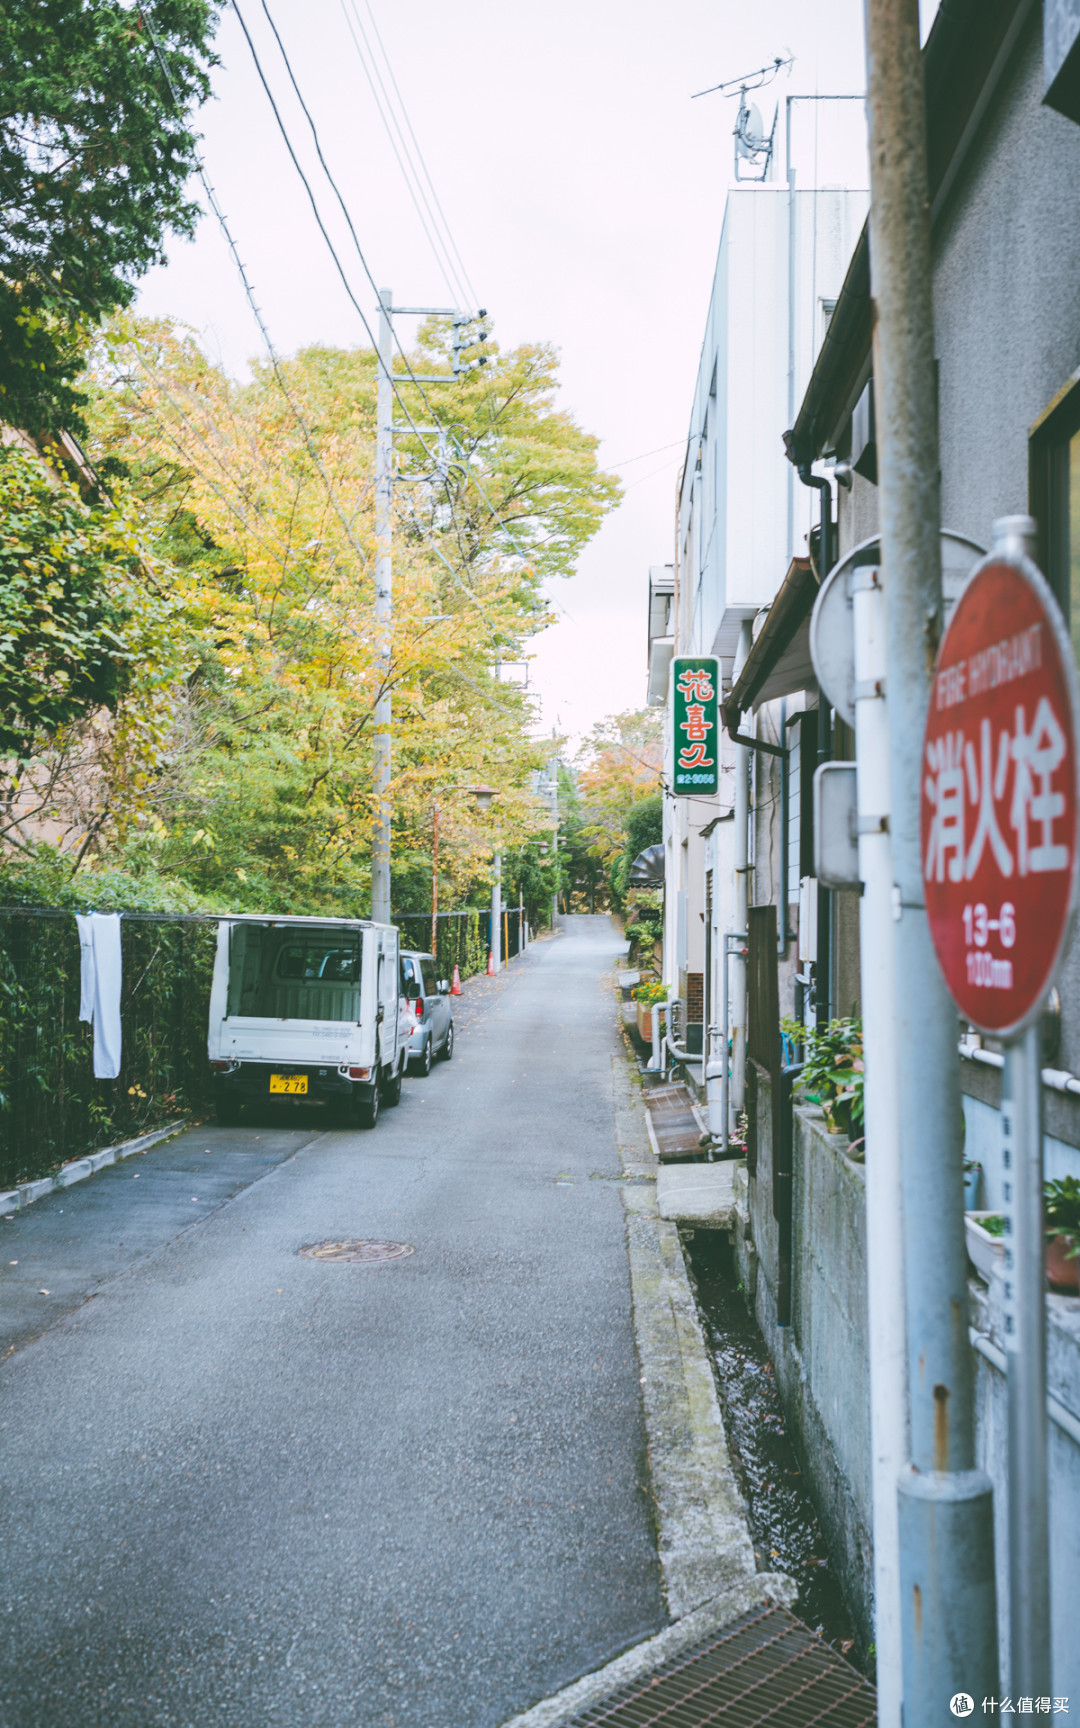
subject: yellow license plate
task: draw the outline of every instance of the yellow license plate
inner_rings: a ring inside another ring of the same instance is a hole
[[[308,1090],[308,1075],[293,1075],[271,1074],[269,1082],[269,1090],[271,1094],[306,1094]]]

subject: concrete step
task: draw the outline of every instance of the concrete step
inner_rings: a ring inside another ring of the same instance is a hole
[[[744,1166],[742,1160],[727,1160],[712,1164],[671,1164],[660,1168],[657,1179],[657,1204],[660,1217],[686,1225],[730,1231],[736,1226],[736,1171]]]

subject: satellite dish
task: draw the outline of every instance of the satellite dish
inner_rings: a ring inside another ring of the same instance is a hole
[[[737,153],[751,160],[755,158],[768,142],[764,129],[761,113],[756,104],[750,103],[740,110],[738,127],[736,133],[736,143]]]

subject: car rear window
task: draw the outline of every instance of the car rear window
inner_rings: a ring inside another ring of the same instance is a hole
[[[242,923],[233,926],[230,935],[230,958],[227,1016],[357,1022],[360,1010],[361,953],[360,932],[351,929],[299,930],[295,927]]]

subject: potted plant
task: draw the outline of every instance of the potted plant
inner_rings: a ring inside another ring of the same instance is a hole
[[[864,1069],[861,1021],[854,1016],[831,1021],[824,1029],[798,1027],[798,1033],[805,1052],[804,1064],[799,1083],[807,1100],[821,1105],[829,1132],[849,1137],[862,1135],[864,1123]],[[785,1022],[783,1029],[787,1031],[790,1023]]]
[[[652,1037],[652,1021],[651,1012],[653,1004],[660,1004],[662,1021],[669,988],[660,981],[649,980],[638,984],[631,992],[632,999],[636,1004],[638,1033],[644,1043],[650,1044]]]
[[[984,1280],[989,1283],[995,1263],[1002,1259],[1004,1252],[1003,1230],[1004,1220],[1001,1215],[990,1211],[965,1211],[964,1219],[967,1253],[975,1269]]]
[[[981,1184],[982,1166],[978,1161],[965,1157],[964,1162],[964,1206],[965,1212],[974,1212],[978,1207],[979,1188]]]
[[[1080,1289],[1080,1179],[1067,1176],[1059,1180],[1049,1181],[1044,1184],[1044,1210],[1046,1233],[1046,1268],[1048,1281],[1056,1288],[1076,1292]]]

